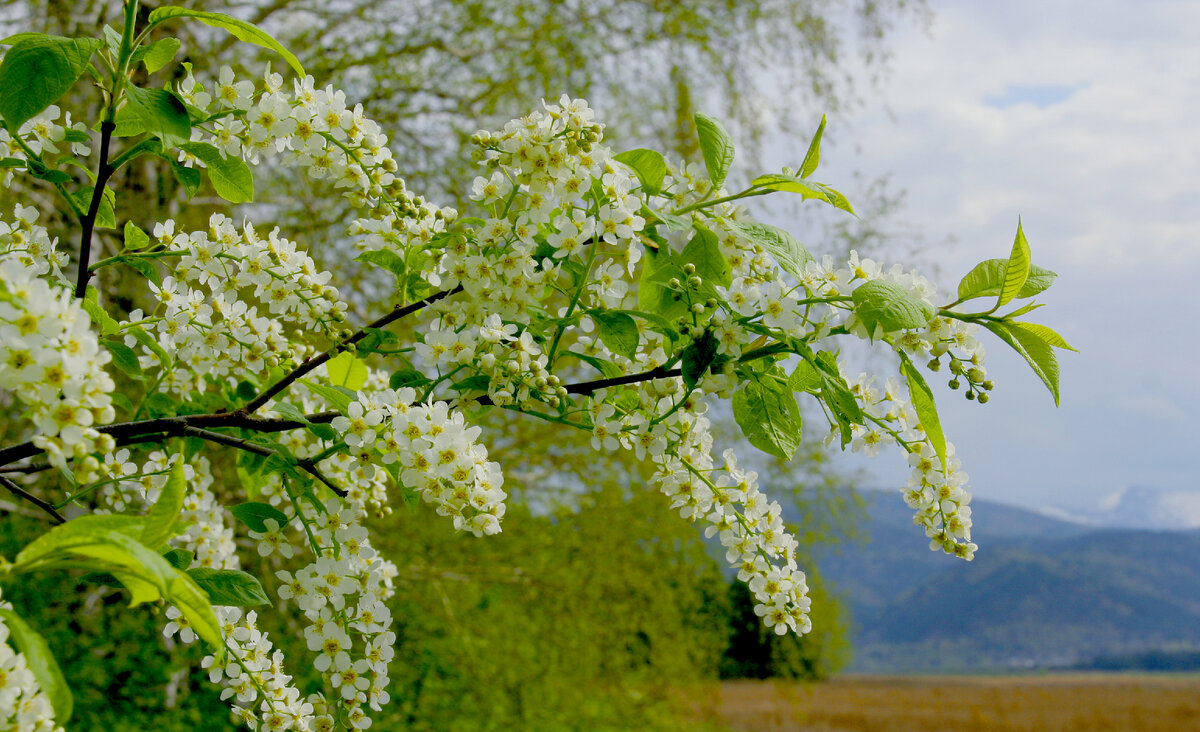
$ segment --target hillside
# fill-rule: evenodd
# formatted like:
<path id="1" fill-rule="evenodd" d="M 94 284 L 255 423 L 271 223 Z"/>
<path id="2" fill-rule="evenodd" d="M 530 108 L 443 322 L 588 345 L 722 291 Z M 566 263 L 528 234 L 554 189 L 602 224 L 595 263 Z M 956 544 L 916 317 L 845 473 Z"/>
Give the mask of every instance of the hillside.
<path id="1" fill-rule="evenodd" d="M 898 494 L 868 492 L 869 542 L 820 558 L 819 569 L 846 596 L 856 628 L 854 670 L 875 671 L 926 670 L 978 670 L 1086 665 L 1101 656 L 1110 659 L 1152 651 L 1200 647 L 1200 533 L 1091 528 L 987 501 L 972 502 L 980 549 L 974 562 L 966 563 L 931 552 Z"/>

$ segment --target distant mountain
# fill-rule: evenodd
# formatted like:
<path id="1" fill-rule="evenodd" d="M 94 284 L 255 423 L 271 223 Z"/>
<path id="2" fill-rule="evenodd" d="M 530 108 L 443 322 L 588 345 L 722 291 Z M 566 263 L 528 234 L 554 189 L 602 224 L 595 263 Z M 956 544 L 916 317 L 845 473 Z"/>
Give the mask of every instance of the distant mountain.
<path id="1" fill-rule="evenodd" d="M 1200 528 L 1200 491 L 1173 490 L 1145 487 L 1129 487 L 1116 492 L 1106 497 L 1096 509 L 1090 511 L 1055 508 L 1050 510 L 1053 514 L 1082 523 L 1113 528 L 1131 528 L 1155 530 L 1184 530 Z"/>
<path id="2" fill-rule="evenodd" d="M 818 560 L 820 572 L 846 596 L 856 629 L 854 669 L 876 671 L 935 670 L 954 671 L 1087 665 L 1092 659 L 1130 657 L 1165 649 L 1200 648 L 1200 532 L 1164 532 L 1090 527 L 987 501 L 972 501 L 976 542 L 981 546 L 974 562 L 967 563 L 931 551 L 897 492 L 866 492 L 869 543 L 847 546 Z"/>

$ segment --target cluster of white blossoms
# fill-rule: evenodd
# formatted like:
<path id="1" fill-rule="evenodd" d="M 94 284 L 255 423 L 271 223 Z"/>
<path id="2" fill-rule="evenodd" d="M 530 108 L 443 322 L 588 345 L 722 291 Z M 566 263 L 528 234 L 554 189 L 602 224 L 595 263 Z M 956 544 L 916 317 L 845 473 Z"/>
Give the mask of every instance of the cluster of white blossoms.
<path id="1" fill-rule="evenodd" d="M 50 463 L 61 470 L 68 470 L 68 461 L 74 460 L 74 474 L 78 481 L 90 481 L 100 466 L 94 455 L 112 448 L 112 439 L 95 428 L 111 422 L 115 416 L 111 395 L 115 384 L 104 368 L 112 357 L 101 346 L 91 326 L 91 319 L 81 304 L 73 298 L 69 287 L 44 267 L 40 272 L 23 264 L 31 249 L 49 241 L 44 229 L 33 224 L 34 212 L 18 205 L 14 222 L 0 222 L 0 359 L 0 388 L 13 392 L 28 408 L 24 416 L 35 426 L 34 444 L 45 451 Z M 52 246 L 40 249 L 51 262 L 55 261 Z"/>
<path id="2" fill-rule="evenodd" d="M 70 112 L 61 110 L 57 105 L 51 105 L 39 114 L 23 123 L 14 137 L 7 128 L 0 126 L 0 152 L 6 158 L 27 161 L 34 157 L 69 153 L 82 157 L 90 154 L 90 136 L 84 122 L 72 122 Z M 11 183 L 15 168 L 6 166 L 0 169 L 0 183 L 6 187 Z"/>
<path id="3" fill-rule="evenodd" d="M 133 311 L 125 328 L 153 332 L 153 344 L 131 332 L 124 338 L 127 346 L 140 350 L 140 365 L 144 370 L 158 364 L 167 353 L 171 362 L 161 382 L 164 388 L 181 396 L 193 391 L 203 392 L 211 385 L 234 385 L 248 374 L 261 374 L 273 367 L 302 360 L 310 350 L 293 339 L 295 331 L 335 339 L 345 326 L 346 306 L 330 284 L 331 273 L 318 270 L 313 260 L 273 229 L 264 239 L 249 223 L 239 228 L 223 214 L 212 214 L 208 230 L 177 234 L 172 219 L 155 225 L 154 236 L 166 250 L 180 257 L 170 276 L 149 285 L 158 304 L 152 312 Z"/>
<path id="4" fill-rule="evenodd" d="M 498 463 L 487 461 L 487 449 L 477 442 L 481 429 L 466 423 L 464 415 L 444 402 L 418 403 L 415 389 L 405 387 L 397 390 L 387 389 L 363 394 L 349 405 L 346 415 L 335 418 L 331 426 L 340 432 L 354 453 L 363 454 L 393 468 L 401 484 L 419 493 L 424 500 L 433 504 L 438 514 L 450 517 L 456 529 L 469 531 L 478 536 L 498 533 L 505 510 L 502 472 Z"/>
<path id="5" fill-rule="evenodd" d="M 849 384 L 851 392 L 862 405 L 871 426 L 857 425 L 852 427 L 853 436 L 852 449 L 874 457 L 884 445 L 898 445 L 907 453 L 912 472 L 903 496 L 907 505 L 915 511 L 914 523 L 922 527 L 930 541 L 930 548 L 971 560 L 978 546 L 971 542 L 971 497 L 967 485 L 968 478 L 955 454 L 954 445 L 947 440 L 945 469 L 911 404 L 902 397 L 904 393 L 894 379 L 888 378 L 881 390 L 874 376 L 863 373 Z M 830 442 L 837 436 L 831 433 Z"/>
<path id="6" fill-rule="evenodd" d="M 0 615 L 0 728 L 14 732 L 62 732 L 62 728 L 55 723 L 53 709 L 49 699 L 40 687 L 23 654 L 15 651 L 9 642 L 11 630 Z M 0 609 L 12 610 L 11 604 L 0 598 Z"/>

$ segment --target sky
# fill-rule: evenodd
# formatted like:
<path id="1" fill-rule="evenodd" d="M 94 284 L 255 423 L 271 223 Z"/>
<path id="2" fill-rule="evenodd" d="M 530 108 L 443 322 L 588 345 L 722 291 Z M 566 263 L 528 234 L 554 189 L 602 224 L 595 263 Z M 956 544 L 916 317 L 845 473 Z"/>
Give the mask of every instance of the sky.
<path id="1" fill-rule="evenodd" d="M 1027 317 L 1059 331 L 1080 353 L 1060 352 L 1062 398 L 1060 407 L 1024 362 L 988 333 L 988 370 L 997 386 L 988 405 L 977 405 L 936 384 L 943 426 L 956 446 L 977 497 L 1041 509 L 1057 507 L 1081 514 L 1114 505 L 1114 494 L 1132 488 L 1159 490 L 1200 505 L 1200 431 L 1191 418 L 1199 412 L 1200 303 L 1200 3 L 1192 1 L 1016 0 L 994 3 L 931 0 L 932 21 L 929 27 L 899 24 L 890 42 L 894 54 L 889 78 L 854 112 L 829 120 L 839 142 L 823 152 L 817 179 L 840 188 L 854 200 L 853 171 L 886 174 L 907 194 L 899 219 L 932 242 L 949 242 L 924 256 L 940 263 L 939 286 L 947 293 L 982 258 L 1007 258 L 1020 216 L 1036 264 L 1060 273 L 1056 285 L 1037 299 L 1047 306 Z M 863 463 L 877 485 L 902 485 L 907 476 L 899 453 Z M 906 253 L 875 252 L 880 260 L 906 262 Z"/>

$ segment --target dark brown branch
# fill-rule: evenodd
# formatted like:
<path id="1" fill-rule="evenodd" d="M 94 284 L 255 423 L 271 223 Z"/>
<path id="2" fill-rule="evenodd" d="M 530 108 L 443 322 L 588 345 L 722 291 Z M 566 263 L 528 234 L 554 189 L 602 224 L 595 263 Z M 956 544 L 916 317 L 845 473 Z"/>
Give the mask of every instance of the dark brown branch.
<path id="1" fill-rule="evenodd" d="M 87 212 L 81 221 L 81 235 L 77 281 L 74 297 L 80 299 L 84 298 L 90 276 L 89 263 L 94 226 L 108 181 L 113 172 L 108 159 L 112 136 L 116 126 L 112 120 L 106 120 L 101 123 L 101 136 L 99 154 L 99 165 L 91 201 Z"/>
<path id="2" fill-rule="evenodd" d="M 319 469 L 313 460 L 309 459 L 299 459 L 296 464 L 302 469 L 309 473 L 337 495 L 343 498 L 347 496 L 347 491 L 337 486 L 328 479 Z"/>
<path id="3" fill-rule="evenodd" d="M 402 307 L 396 306 L 392 311 L 369 324 L 345 339 L 329 350 L 310 358 L 234 413 L 250 415 L 266 404 L 269 400 L 292 385 L 297 380 L 366 337 L 370 329 L 382 328 L 408 315 L 418 311 L 442 299 L 462 291 L 463 287 L 460 285 L 452 289 L 440 291 L 424 299 Z"/>
<path id="4" fill-rule="evenodd" d="M 568 393 L 590 395 L 602 389 L 611 387 L 663 378 L 679 377 L 682 373 L 680 368 L 666 369 L 659 367 L 649 371 L 570 385 L 564 387 Z"/>
<path id="5" fill-rule="evenodd" d="M 135 444 L 139 442 L 158 441 L 183 434 L 182 430 L 189 427 L 209 430 L 224 427 L 238 428 L 263 433 L 270 433 L 304 428 L 308 424 L 328 424 L 338 415 L 331 411 L 306 416 L 307 423 L 295 420 L 261 418 L 235 413 L 217 413 L 168 417 L 102 426 L 97 431 L 113 436 L 119 445 Z M 41 454 L 42 450 L 34 445 L 31 440 L 0 450 L 0 466 L 5 465 Z"/>
<path id="6" fill-rule="evenodd" d="M 55 522 L 59 524 L 65 523 L 66 519 L 51 505 L 27 492 L 12 481 L 5 477 L 0 476 L 0 486 L 2 486 L 15 496 L 23 499 L 31 503 L 50 515 Z"/>

